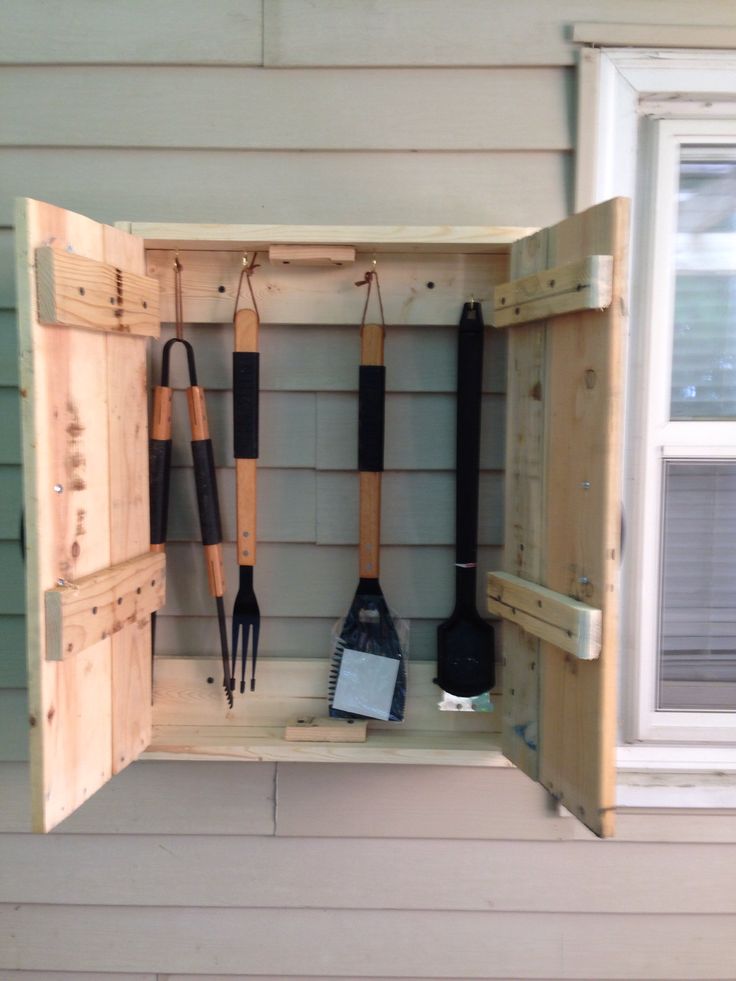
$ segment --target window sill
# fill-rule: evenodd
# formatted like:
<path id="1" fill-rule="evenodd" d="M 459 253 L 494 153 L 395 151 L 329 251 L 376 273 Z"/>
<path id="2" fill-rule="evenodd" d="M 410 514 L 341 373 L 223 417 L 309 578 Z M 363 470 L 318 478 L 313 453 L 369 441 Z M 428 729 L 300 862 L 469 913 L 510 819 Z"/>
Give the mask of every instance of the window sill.
<path id="1" fill-rule="evenodd" d="M 698 808 L 736 808 L 736 746 L 665 746 L 638 745 L 619 747 L 617 751 L 617 807 L 685 809 Z"/>

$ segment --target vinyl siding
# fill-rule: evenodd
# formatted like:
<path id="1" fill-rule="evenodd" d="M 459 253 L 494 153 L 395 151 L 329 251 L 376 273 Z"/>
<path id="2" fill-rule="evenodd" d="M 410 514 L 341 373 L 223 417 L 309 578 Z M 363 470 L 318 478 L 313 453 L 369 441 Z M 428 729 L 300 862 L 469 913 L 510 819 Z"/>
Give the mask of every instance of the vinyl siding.
<path id="1" fill-rule="evenodd" d="M 371 0 L 232 0 L 144 2 L 9 0 L 0 13 L 0 686 L 0 971 L 3 981 L 234 981 L 242 979 L 575 978 L 733 978 L 736 826 L 731 812 L 623 811 L 614 842 L 598 842 L 518 771 L 439 767 L 143 762 L 126 769 L 46 839 L 29 835 L 22 566 L 18 538 L 20 485 L 11 198 L 33 196 L 109 221 L 544 225 L 571 211 L 575 137 L 575 51 L 569 40 L 574 21 L 736 25 L 736 12 L 720 2 L 672 0 L 516 0 Z M 264 448 L 258 589 L 275 653 L 319 652 L 354 578 L 355 508 L 351 495 L 353 383 L 334 382 L 353 369 L 354 340 L 331 320 L 304 328 L 295 310 L 281 309 L 279 331 L 264 331 Z M 431 658 L 434 627 L 452 592 L 452 315 L 425 328 L 421 308 L 391 331 L 386 498 L 397 503 L 384 518 L 386 593 L 400 595 L 422 657 Z M 480 563 L 485 569 L 499 558 L 504 369 L 502 347 L 491 344 L 486 357 Z M 159 649 L 201 651 L 212 629 L 207 596 L 184 582 L 159 621 Z M 198 327 L 215 441 L 228 446 L 227 340 L 221 327 Z M 196 529 L 188 517 L 172 514 L 172 554 L 185 563 L 197 561 Z M 231 537 L 232 469 L 225 452 L 219 459 L 226 537 Z M 174 484 L 191 495 L 187 458 L 178 456 Z M 411 564 L 418 549 L 430 574 L 418 585 Z M 330 343 L 331 363 L 312 354 Z"/>

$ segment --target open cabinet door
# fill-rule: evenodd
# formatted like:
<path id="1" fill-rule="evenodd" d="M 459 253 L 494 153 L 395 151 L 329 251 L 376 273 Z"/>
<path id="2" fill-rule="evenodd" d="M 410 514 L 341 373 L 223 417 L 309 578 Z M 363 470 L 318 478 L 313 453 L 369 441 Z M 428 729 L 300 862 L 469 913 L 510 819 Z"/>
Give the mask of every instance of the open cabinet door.
<path id="1" fill-rule="evenodd" d="M 508 327 L 507 467 L 504 574 L 489 576 L 489 610 L 504 617 L 504 753 L 598 835 L 613 835 L 615 799 L 616 690 L 621 516 L 622 355 L 626 326 L 627 294 L 628 200 L 615 198 L 520 241 L 511 248 L 511 282 L 496 289 L 494 299 L 495 325 Z"/>
<path id="2" fill-rule="evenodd" d="M 149 522 L 146 342 L 159 333 L 158 284 L 144 276 L 144 245 L 135 237 L 73 213 L 33 200 L 20 200 L 16 220 L 27 593 L 27 626 L 32 818 L 34 830 L 49 831 L 145 749 L 151 735 L 151 612 L 163 603 L 164 577 L 163 556 L 149 553 Z"/>

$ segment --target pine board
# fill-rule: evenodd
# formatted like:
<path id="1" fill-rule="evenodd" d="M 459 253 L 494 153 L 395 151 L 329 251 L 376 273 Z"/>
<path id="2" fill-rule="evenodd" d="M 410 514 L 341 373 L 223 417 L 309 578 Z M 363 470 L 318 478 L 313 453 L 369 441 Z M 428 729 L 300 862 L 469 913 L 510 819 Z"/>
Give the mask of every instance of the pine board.
<path id="1" fill-rule="evenodd" d="M 568 105 L 571 78 L 568 70 L 555 68 L 519 68 L 514 71 L 467 69 L 449 75 L 429 70 L 376 72 L 369 69 L 284 72 L 260 68 L 166 67 L 35 67 L 0 67 L 0 111 L 4 120 L 1 145 L 190 148 L 269 150 L 569 150 L 573 144 Z M 71 103 L 85 126 L 69 128 L 65 110 Z M 244 104 L 248 106 L 248 119 L 237 125 Z M 22 101 L 12 94 L 22 90 Z"/>
<path id="2" fill-rule="evenodd" d="M 493 284 L 505 277 L 506 257 L 492 254 L 432 253 L 412 255 L 410 251 L 404 254 L 382 254 L 377 265 L 386 320 L 388 324 L 456 325 L 464 302 L 471 296 L 490 300 Z M 366 250 L 357 252 L 355 263 L 326 267 L 303 267 L 270 262 L 265 249 L 258 252 L 258 266 L 251 279 L 262 324 L 287 324 L 346 325 L 354 354 L 353 364 L 358 364 L 358 329 L 365 300 L 365 288 L 355 286 L 367 269 L 372 268 L 373 252 Z M 185 320 L 195 323 L 231 323 L 243 259 L 240 251 L 182 250 L 178 251 L 182 272 Z M 161 316 L 164 321 L 174 321 L 174 251 L 152 249 L 147 252 L 147 273 L 161 282 Z M 241 306 L 252 305 L 246 286 L 241 291 Z M 375 295 L 368 315 L 379 316 Z M 387 349 L 386 364 L 391 352 Z M 226 340 L 232 344 L 232 334 Z"/>
<path id="3" fill-rule="evenodd" d="M 660 915 L 616 914 L 581 916 L 562 913 L 453 913 L 429 911 L 273 910 L 243 909 L 211 910 L 89 906 L 73 907 L 9 904 L 0 907 L 0 931 L 7 937 L 0 964 L 8 968 L 143 971 L 152 966 L 158 972 L 208 971 L 215 958 L 220 971 L 276 972 L 281 977 L 307 972 L 323 978 L 350 973 L 365 976 L 395 976 L 398 972 L 426 978 L 450 977 L 462 962 L 464 974 L 477 978 L 563 976 L 588 979 L 617 977 L 628 979 L 647 974 L 672 980 L 728 978 L 736 955 L 734 920 L 730 915 Z"/>

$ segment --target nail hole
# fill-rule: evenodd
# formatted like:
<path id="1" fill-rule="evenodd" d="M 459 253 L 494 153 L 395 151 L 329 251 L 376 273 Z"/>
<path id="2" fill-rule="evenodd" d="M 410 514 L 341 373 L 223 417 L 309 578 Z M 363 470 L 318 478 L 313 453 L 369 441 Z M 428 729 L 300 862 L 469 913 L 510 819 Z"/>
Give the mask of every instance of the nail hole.
<path id="1" fill-rule="evenodd" d="M 122 601 L 122 597 L 119 597 L 117 600 L 117 605 L 121 605 L 123 600 Z"/>
<path id="2" fill-rule="evenodd" d="M 154 587 L 156 585 L 156 581 L 154 578 L 151 582 L 151 587 Z"/>
<path id="3" fill-rule="evenodd" d="M 110 304 L 114 305 L 115 303 L 115 297 L 110 297 Z"/>
<path id="4" fill-rule="evenodd" d="M 430 290 L 435 288 L 435 284 L 433 281 L 429 281 L 426 285 L 429 290 L 430 288 Z"/>
<path id="5" fill-rule="evenodd" d="M 82 296 L 86 295 L 85 294 L 85 288 L 83 287 L 79 287 L 79 294 Z"/>
<path id="6" fill-rule="evenodd" d="M 224 294 L 226 289 L 224 285 L 220 285 L 219 287 L 218 285 L 218 292 L 222 294 L 223 292 Z"/>
<path id="7" fill-rule="evenodd" d="M 506 301 L 506 299 L 505 297 L 501 297 L 501 301 L 500 299 L 501 305 L 505 305 Z"/>
<path id="8" fill-rule="evenodd" d="M 148 308 L 148 305 L 146 300 L 143 300 L 142 303 L 143 308 L 146 309 Z"/>
<path id="9" fill-rule="evenodd" d="M 141 587 L 139 587 L 136 590 L 136 592 L 139 596 L 141 593 Z"/>
<path id="10" fill-rule="evenodd" d="M 92 614 L 95 615 L 97 614 L 98 610 L 98 609 L 95 605 L 92 609 Z"/>
<path id="11" fill-rule="evenodd" d="M 556 283 L 557 282 L 553 279 L 551 279 L 548 284 L 550 288 L 554 287 Z"/>
<path id="12" fill-rule="evenodd" d="M 209 684 L 213 684 L 214 682 L 214 681 L 213 677 L 208 677 L 207 679 L 207 683 Z"/>

